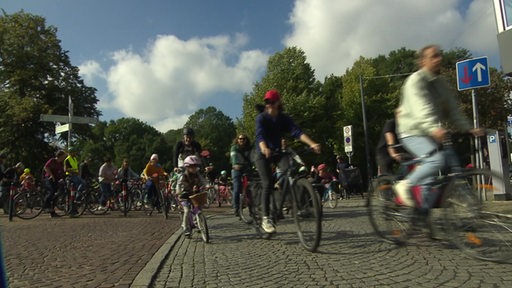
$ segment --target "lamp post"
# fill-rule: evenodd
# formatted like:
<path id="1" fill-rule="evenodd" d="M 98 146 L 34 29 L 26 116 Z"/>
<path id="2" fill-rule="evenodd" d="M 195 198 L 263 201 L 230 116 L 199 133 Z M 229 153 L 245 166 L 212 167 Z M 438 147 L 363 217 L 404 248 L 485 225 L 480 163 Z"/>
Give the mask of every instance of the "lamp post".
<path id="1" fill-rule="evenodd" d="M 373 176 L 373 172 L 371 168 L 370 161 L 370 154 L 368 137 L 368 133 L 365 102 L 364 89 L 364 79 L 390 78 L 393 77 L 403 77 L 412 74 L 412 73 L 406 73 L 394 74 L 378 76 L 365 77 L 361 74 L 359 78 L 360 82 L 360 91 L 362 111 L 363 123 L 364 135 L 366 160 L 367 164 L 367 172 L 370 180 Z"/>

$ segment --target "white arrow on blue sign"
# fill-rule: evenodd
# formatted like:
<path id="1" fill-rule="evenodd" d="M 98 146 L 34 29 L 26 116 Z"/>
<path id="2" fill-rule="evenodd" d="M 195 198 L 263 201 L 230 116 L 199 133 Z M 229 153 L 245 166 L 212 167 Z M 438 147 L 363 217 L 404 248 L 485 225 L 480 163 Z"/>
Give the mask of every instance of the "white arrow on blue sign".
<path id="1" fill-rule="evenodd" d="M 487 58 L 486 56 L 483 57 L 475 58 L 458 62 L 456 63 L 457 83 L 458 89 L 459 91 L 469 89 L 488 86 L 490 85 L 490 76 Z"/>

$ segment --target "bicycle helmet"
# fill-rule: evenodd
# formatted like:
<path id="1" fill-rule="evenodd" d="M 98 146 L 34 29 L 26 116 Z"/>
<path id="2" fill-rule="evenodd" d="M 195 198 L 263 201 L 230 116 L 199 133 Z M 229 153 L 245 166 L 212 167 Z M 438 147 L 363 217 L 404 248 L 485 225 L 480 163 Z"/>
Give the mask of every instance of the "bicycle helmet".
<path id="1" fill-rule="evenodd" d="M 187 167 L 193 165 L 199 166 L 201 164 L 201 160 L 196 156 L 194 155 L 190 155 L 192 156 L 187 156 L 184 161 L 184 166 Z"/>
<path id="2" fill-rule="evenodd" d="M 187 128 L 189 127 L 183 129 L 183 135 L 186 136 L 192 136 L 192 138 L 195 134 L 194 130 L 191 128 Z"/>
<path id="3" fill-rule="evenodd" d="M 227 175 L 227 171 L 226 170 L 222 170 L 221 173 L 221 175 Z"/>
<path id="4" fill-rule="evenodd" d="M 317 170 L 321 170 L 326 168 L 326 165 L 322 163 L 323 164 L 320 164 L 317 168 Z"/>
<path id="5" fill-rule="evenodd" d="M 264 97 L 264 101 L 269 102 L 276 102 L 280 100 L 280 96 L 279 92 L 275 89 L 272 89 L 266 92 Z"/>
<path id="6" fill-rule="evenodd" d="M 25 168 L 24 170 L 24 174 L 25 172 L 26 174 L 30 173 L 31 170 L 29 168 Z"/>
<path id="7" fill-rule="evenodd" d="M 152 154 L 150 158 L 150 160 L 159 160 L 159 158 L 157 154 Z"/>
<path id="8" fill-rule="evenodd" d="M 23 170 L 25 167 L 23 163 L 22 162 L 18 162 L 15 166 L 16 170 L 17 169 Z"/>

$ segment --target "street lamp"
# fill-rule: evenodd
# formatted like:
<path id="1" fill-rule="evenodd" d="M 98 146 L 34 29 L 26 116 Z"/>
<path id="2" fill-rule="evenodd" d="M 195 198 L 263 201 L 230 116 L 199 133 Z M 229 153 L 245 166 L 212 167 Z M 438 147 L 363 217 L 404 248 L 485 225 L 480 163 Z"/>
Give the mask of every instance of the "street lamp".
<path id="1" fill-rule="evenodd" d="M 363 123 L 364 135 L 365 145 L 365 149 L 367 168 L 368 177 L 370 180 L 373 176 L 373 172 L 371 168 L 370 161 L 370 154 L 368 136 L 368 132 L 366 114 L 365 102 L 364 89 L 364 79 L 390 78 L 393 77 L 403 77 L 412 74 L 412 73 L 406 73 L 394 74 L 378 76 L 365 77 L 361 74 L 359 78 L 360 82 L 360 90 L 362 110 Z"/>

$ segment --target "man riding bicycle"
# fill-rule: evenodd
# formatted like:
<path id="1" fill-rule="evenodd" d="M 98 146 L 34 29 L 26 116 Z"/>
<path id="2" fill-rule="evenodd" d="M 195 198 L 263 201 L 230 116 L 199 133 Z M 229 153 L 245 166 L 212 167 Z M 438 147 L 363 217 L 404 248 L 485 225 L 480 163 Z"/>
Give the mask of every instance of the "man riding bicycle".
<path id="1" fill-rule="evenodd" d="M 402 93 L 396 119 L 399 139 L 407 150 L 415 157 L 421 158 L 421 164 L 407 176 L 404 181 L 397 182 L 395 189 L 401 203 L 407 206 L 416 207 L 420 212 L 427 213 L 437 197 L 431 190 L 432 182 L 440 169 L 446 166 L 451 167 L 460 167 L 457 157 L 452 149 L 448 149 L 437 151 L 438 146 L 447 136 L 448 129 L 440 123 L 447 123 L 463 132 L 470 132 L 477 136 L 482 136 L 482 129 L 471 129 L 470 123 L 463 114 L 458 105 L 457 99 L 446 81 L 440 76 L 442 60 L 442 55 L 440 49 L 437 45 L 428 45 L 420 50 L 418 62 L 420 69 L 408 77 L 402 88 Z M 411 187 L 414 187 L 414 200 L 411 196 Z"/>

